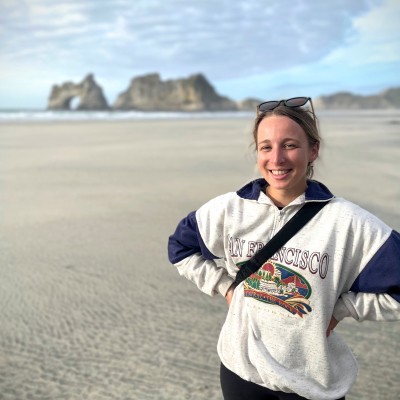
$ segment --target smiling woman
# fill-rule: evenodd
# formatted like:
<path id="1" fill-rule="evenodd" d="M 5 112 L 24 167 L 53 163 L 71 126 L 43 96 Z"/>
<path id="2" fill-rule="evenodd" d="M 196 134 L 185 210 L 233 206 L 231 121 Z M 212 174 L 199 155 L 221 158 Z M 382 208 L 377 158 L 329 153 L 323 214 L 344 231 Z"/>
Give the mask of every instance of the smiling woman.
<path id="1" fill-rule="evenodd" d="M 288 204 L 306 190 L 307 185 L 306 178 L 311 178 L 313 173 L 312 164 L 318 156 L 320 140 L 315 118 L 298 108 L 288 107 L 278 107 L 272 108 L 270 117 L 265 119 L 265 112 L 258 115 L 253 133 L 257 152 L 258 167 L 263 177 L 268 183 L 267 189 L 268 195 L 277 205 L 282 207 Z"/>
<path id="2" fill-rule="evenodd" d="M 226 298 L 229 307 L 226 319 L 219 336 L 218 352 L 221 362 L 220 375 L 224 400 L 278 400 L 332 400 L 343 399 L 356 380 L 357 362 L 348 346 L 334 330 L 338 323 L 346 317 L 351 317 L 360 322 L 366 320 L 377 321 L 400 320 L 400 235 L 373 215 L 348 201 L 334 196 L 324 184 L 312 179 L 312 163 L 318 158 L 320 139 L 315 113 L 304 107 L 310 98 L 302 98 L 306 100 L 295 105 L 286 100 L 264 103 L 258 110 L 253 132 L 257 153 L 258 167 L 262 177 L 249 183 L 237 191 L 224 194 L 211 200 L 183 219 L 169 239 L 169 258 L 180 274 L 195 283 L 199 289 L 210 295 L 220 294 Z M 267 260 L 254 260 L 251 256 L 265 246 L 301 210 L 326 203 L 324 208 Z M 258 269 L 242 281 L 237 280 L 249 262 L 257 262 Z"/>
<path id="3" fill-rule="evenodd" d="M 288 118 L 283 116 L 274 116 L 263 120 L 258 127 L 258 134 L 257 153 L 258 167 L 263 177 L 268 183 L 267 191 L 270 198 L 274 201 L 276 205 L 283 207 L 288 204 L 302 193 L 304 192 L 307 186 L 306 180 L 307 176 L 307 168 L 317 158 L 319 149 L 318 142 L 310 147 L 307 137 L 300 125 Z"/>

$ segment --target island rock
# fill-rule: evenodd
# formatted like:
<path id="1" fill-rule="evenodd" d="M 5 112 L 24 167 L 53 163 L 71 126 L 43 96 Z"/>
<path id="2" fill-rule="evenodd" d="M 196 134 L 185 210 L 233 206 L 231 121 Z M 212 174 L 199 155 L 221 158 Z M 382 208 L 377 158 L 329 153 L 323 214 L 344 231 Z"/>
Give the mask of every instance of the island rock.
<path id="1" fill-rule="evenodd" d="M 158 73 L 154 73 L 132 79 L 129 87 L 118 96 L 113 106 L 115 110 L 168 111 L 233 111 L 237 110 L 237 106 L 235 102 L 226 97 L 218 95 L 213 87 L 202 74 L 197 74 L 190 76 L 186 79 L 179 79 L 162 81 Z"/>
<path id="2" fill-rule="evenodd" d="M 94 80 L 93 74 L 88 74 L 81 83 L 77 84 L 70 82 L 66 82 L 61 85 L 53 85 L 48 102 L 48 110 L 71 110 L 71 100 L 77 97 L 81 100 L 75 110 L 108 110 L 109 108 L 108 104 L 105 98 L 101 87 Z"/>

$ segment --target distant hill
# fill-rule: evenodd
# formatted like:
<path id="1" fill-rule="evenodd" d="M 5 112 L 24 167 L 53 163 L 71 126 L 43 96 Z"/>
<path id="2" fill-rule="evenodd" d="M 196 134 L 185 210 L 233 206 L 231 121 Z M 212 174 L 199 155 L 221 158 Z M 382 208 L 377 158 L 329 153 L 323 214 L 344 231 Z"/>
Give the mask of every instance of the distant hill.
<path id="1" fill-rule="evenodd" d="M 378 94 L 365 96 L 353 94 L 349 92 L 339 92 L 331 95 L 316 97 L 314 104 L 316 108 L 323 109 L 345 109 L 349 110 L 368 109 L 396 109 L 400 108 L 400 87 L 388 89 Z"/>

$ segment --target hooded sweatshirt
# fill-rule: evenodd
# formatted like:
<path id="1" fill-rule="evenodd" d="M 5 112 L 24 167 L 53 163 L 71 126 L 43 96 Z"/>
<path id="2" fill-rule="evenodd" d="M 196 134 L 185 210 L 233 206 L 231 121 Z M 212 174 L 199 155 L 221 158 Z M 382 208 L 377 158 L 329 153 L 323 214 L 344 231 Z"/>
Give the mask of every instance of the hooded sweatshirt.
<path id="1" fill-rule="evenodd" d="M 357 363 L 350 349 L 337 333 L 333 332 L 327 337 L 326 332 L 332 315 L 339 321 L 348 316 L 358 320 L 400 320 L 400 235 L 367 211 L 348 201 L 336 197 L 322 184 L 316 181 L 308 181 L 307 191 L 280 210 L 265 193 L 266 181 L 258 178 L 237 191 L 218 196 L 184 218 L 169 239 L 168 251 L 170 261 L 177 267 L 179 274 L 194 282 L 200 290 L 210 295 L 225 294 L 232 284 L 241 265 L 263 247 L 306 202 L 330 201 L 327 205 L 257 271 L 236 287 L 218 342 L 218 354 L 223 364 L 242 378 L 273 390 L 297 394 L 308 399 L 329 400 L 343 397 L 355 382 L 357 371 Z"/>

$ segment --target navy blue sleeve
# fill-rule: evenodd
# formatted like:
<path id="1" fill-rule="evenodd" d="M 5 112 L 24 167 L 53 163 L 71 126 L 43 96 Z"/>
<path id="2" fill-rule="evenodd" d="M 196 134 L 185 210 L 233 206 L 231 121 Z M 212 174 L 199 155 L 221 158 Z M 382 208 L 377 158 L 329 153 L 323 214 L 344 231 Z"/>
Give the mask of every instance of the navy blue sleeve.
<path id="1" fill-rule="evenodd" d="M 211 253 L 207 248 L 199 232 L 195 212 L 192 212 L 179 223 L 174 233 L 169 237 L 168 246 L 168 256 L 171 263 L 175 264 L 196 253 L 201 253 L 204 258 L 209 260 L 218 258 Z"/>
<path id="2" fill-rule="evenodd" d="M 379 293 L 386 293 L 392 296 L 396 301 L 400 302 L 400 235 L 397 231 L 392 231 L 391 235 L 362 271 L 353 284 L 350 290 L 354 292 Z"/>

